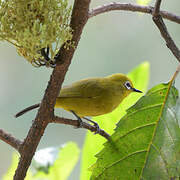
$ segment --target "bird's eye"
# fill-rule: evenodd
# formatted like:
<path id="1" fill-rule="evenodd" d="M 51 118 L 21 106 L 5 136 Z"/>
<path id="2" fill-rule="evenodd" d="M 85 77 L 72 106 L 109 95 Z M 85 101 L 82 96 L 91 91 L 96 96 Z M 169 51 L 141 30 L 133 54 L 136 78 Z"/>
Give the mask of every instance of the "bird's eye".
<path id="1" fill-rule="evenodd" d="M 126 81 L 125 84 L 124 84 L 127 89 L 131 89 L 132 88 L 130 82 L 128 81 Z"/>

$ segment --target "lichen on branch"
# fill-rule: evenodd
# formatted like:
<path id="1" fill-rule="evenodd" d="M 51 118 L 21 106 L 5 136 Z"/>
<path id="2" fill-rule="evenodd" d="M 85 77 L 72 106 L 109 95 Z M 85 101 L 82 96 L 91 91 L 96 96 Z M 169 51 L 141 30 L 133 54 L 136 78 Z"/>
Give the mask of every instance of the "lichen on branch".
<path id="1" fill-rule="evenodd" d="M 36 65 L 40 61 L 42 62 L 44 58 L 41 53 L 41 49 L 49 47 L 49 55 L 51 60 L 53 61 L 55 55 L 59 49 L 62 44 L 68 42 L 72 37 L 72 31 L 69 25 L 71 14 L 72 8 L 68 4 L 68 0 L 0 0 L 0 41 L 5 40 L 11 43 L 16 46 L 18 53 L 31 63 L 31 64 Z"/>

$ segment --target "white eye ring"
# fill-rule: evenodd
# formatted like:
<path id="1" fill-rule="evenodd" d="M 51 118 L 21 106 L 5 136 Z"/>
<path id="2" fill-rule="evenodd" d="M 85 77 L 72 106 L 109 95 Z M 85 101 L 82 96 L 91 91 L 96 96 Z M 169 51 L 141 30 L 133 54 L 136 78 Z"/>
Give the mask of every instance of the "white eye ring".
<path id="1" fill-rule="evenodd" d="M 132 89 L 131 85 L 129 81 L 126 81 L 124 85 L 125 85 L 126 88 L 130 90 L 131 89 Z"/>

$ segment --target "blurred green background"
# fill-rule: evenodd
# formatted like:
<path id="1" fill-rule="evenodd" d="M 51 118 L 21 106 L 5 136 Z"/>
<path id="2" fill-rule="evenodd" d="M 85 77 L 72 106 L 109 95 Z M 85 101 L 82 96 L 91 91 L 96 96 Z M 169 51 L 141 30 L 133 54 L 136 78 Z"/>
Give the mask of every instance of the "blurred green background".
<path id="1" fill-rule="evenodd" d="M 159 32 L 155 26 L 150 15 L 123 11 L 113 11 L 92 18 L 88 22 L 81 37 L 80 43 L 67 73 L 64 84 L 69 84 L 83 78 L 98 76 L 104 76 L 115 73 L 127 73 L 136 66 L 144 61 L 149 61 L 151 66 L 150 82 L 149 89 L 156 84 L 163 82 L 167 82 L 170 78 L 175 70 L 178 63 L 167 47 Z M 0 110 L 1 114 L 0 123 L 0 128 L 12 134 L 16 137 L 22 140 L 26 136 L 37 111 L 35 110 L 17 119 L 14 118 L 14 114 L 20 110 L 30 105 L 40 102 L 46 88 L 52 69 L 40 68 L 34 68 L 26 61 L 21 57 L 19 57 L 14 47 L 2 41 L 0 44 L 1 57 L 0 66 Z M 56 124 L 51 124 L 48 127 L 38 147 L 38 149 L 50 146 L 58 146 L 69 141 L 75 141 L 81 149 L 82 147 L 86 130 L 82 129 L 75 129 L 72 127 Z M 13 150 L 13 148 L 1 141 L 0 142 L 0 179 L 7 170 L 10 164 Z M 180 49 L 180 25 L 165 20 L 169 31 Z M 162 5 L 162 9 L 180 15 L 180 0 L 164 1 Z M 79 178 L 79 162 L 69 179 L 74 180 Z M 99 6 L 112 1 L 104 0 L 100 2 L 96 0 L 91 5 L 91 7 Z M 67 117 L 74 117 L 67 113 L 61 110 L 56 110 L 56 115 Z M 176 81 L 176 85 L 180 90 L 180 76 Z M 120 2 L 126 2 L 137 3 L 131 0 L 127 1 L 119 1 Z M 153 5 L 155 1 L 150 2 Z"/>

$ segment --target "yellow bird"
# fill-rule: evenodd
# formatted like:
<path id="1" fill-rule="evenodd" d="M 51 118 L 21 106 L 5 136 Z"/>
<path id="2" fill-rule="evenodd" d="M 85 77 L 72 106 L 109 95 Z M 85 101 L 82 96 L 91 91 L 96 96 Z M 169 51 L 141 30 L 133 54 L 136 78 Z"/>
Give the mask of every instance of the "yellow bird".
<path id="1" fill-rule="evenodd" d="M 135 89 L 131 81 L 127 76 L 123 74 L 118 73 L 106 77 L 100 78 L 89 78 L 78 81 L 68 86 L 63 87 L 60 92 L 57 98 L 55 106 L 57 108 L 62 108 L 73 113 L 78 119 L 80 123 L 83 121 L 80 119 L 86 116 L 97 116 L 112 112 L 123 100 L 126 97 L 132 92 L 143 93 L 139 90 Z M 18 117 L 26 112 L 31 110 L 40 106 L 40 104 L 36 104 L 21 111 L 14 116 Z M 94 121 L 88 120 L 96 125 L 98 123 L 92 122 Z"/>

